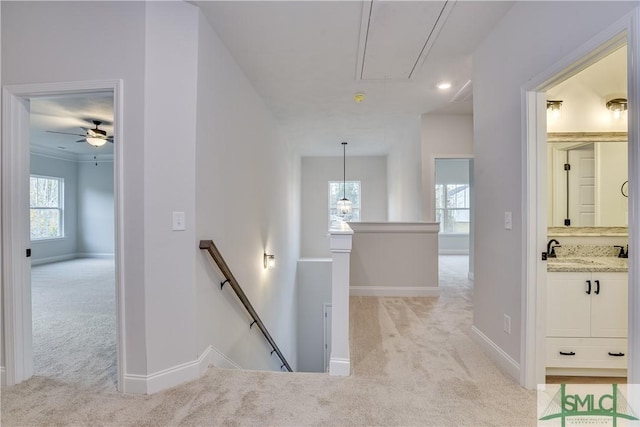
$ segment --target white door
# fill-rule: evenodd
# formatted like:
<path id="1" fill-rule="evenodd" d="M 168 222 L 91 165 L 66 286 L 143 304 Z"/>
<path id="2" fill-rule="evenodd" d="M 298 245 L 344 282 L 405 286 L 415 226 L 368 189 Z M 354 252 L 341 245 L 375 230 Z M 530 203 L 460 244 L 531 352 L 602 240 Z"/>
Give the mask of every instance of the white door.
<path id="1" fill-rule="evenodd" d="M 324 351 L 324 362 L 325 372 L 329 372 L 329 367 L 331 351 L 331 342 L 332 308 L 332 304 L 324 303 L 323 306 L 324 328 L 324 343 L 323 347 Z"/>
<path id="2" fill-rule="evenodd" d="M 594 226 L 595 222 L 595 161 L 594 148 L 593 143 L 582 147 L 569 150 L 569 163 L 571 166 L 569 173 L 569 216 L 572 226 Z"/>

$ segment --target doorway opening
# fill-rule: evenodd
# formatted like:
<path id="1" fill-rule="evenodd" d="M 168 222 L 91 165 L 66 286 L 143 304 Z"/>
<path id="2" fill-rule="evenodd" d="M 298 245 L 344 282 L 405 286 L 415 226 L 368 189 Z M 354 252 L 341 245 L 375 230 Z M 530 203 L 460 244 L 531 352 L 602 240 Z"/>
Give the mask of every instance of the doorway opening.
<path id="1" fill-rule="evenodd" d="M 87 384 L 105 390 L 117 390 L 115 275 L 113 125 L 113 92 L 34 98 L 30 100 L 30 201 L 31 279 L 33 366 L 33 375 L 55 378 L 62 381 Z"/>
<path id="2" fill-rule="evenodd" d="M 589 361 L 582 361 L 582 367 L 572 366 L 570 360 L 579 353 L 563 346 L 582 343 L 587 337 L 552 336 L 564 333 L 556 323 L 559 319 L 570 320 L 574 317 L 568 307 L 557 317 L 554 313 L 554 304 L 547 303 L 560 289 L 557 282 L 548 283 L 556 278 L 548 260 L 554 246 L 574 245 L 573 236 L 553 234 L 564 231 L 572 235 L 571 222 L 594 222 L 592 227 L 605 226 L 603 218 L 609 214 L 598 203 L 598 197 L 612 192 L 597 189 L 607 181 L 598 182 L 598 164 L 593 164 L 593 172 L 583 173 L 581 185 L 569 187 L 570 198 L 582 191 L 593 195 L 592 201 L 584 194 L 576 209 L 565 201 L 557 208 L 553 206 L 554 186 L 557 195 L 562 193 L 561 187 L 567 188 L 566 174 L 563 185 L 553 183 L 547 174 L 554 157 L 552 143 L 557 142 L 572 142 L 595 135 L 595 139 L 579 142 L 583 147 L 595 142 L 593 156 L 589 153 L 582 153 L 577 157 L 590 167 L 599 149 L 609 150 L 605 143 L 620 136 L 612 127 L 604 129 L 603 124 L 589 117 L 590 132 L 563 128 L 553 124 L 547 108 L 551 106 L 549 95 L 561 96 L 553 88 L 563 88 L 564 82 L 593 66 L 622 49 L 634 55 L 638 47 L 629 33 L 634 17 L 630 15 L 581 47 L 550 69 L 532 79 L 524 90 L 525 148 L 523 158 L 523 207 L 525 228 L 524 245 L 523 319 L 524 329 L 521 351 L 521 383 L 529 389 L 546 382 L 547 367 L 559 364 L 553 358 L 566 357 L 564 365 L 552 367 L 569 369 L 571 374 L 594 378 L 598 376 L 618 376 L 626 370 L 629 381 L 637 380 L 637 336 L 634 308 L 638 306 L 638 290 L 631 285 L 622 297 L 630 308 L 625 327 L 629 339 L 618 337 L 617 325 L 606 325 L 608 337 L 600 337 L 603 327 L 590 327 L 588 340 L 595 340 L 589 351 L 579 350 L 586 359 L 596 344 L 625 345 L 625 351 L 613 350 L 606 352 L 604 358 L 627 358 L 621 366 L 606 366 L 606 370 L 592 369 Z M 631 61 L 624 65 L 627 75 L 623 83 L 631 103 L 628 122 L 623 125 L 629 159 L 628 180 L 632 183 L 638 172 L 637 166 L 632 159 L 637 158 L 638 126 L 636 112 L 632 110 L 638 91 L 637 63 Z M 604 282 L 598 277 L 582 277 L 575 280 L 563 280 L 564 284 L 573 283 L 588 297 L 604 290 Z M 631 247 L 638 242 L 636 220 L 629 216 L 626 232 Z M 627 237 L 603 235 L 593 245 L 608 246 L 619 255 L 620 249 L 613 237 Z M 613 112 L 607 110 L 607 96 L 616 96 L 616 93 L 600 93 L 602 108 L 598 112 L 611 121 Z M 624 261 L 628 266 L 628 282 L 633 283 L 638 258 L 633 255 Z M 571 121 L 584 120 L 584 115 L 568 108 L 560 112 L 562 116 L 571 113 Z M 593 315 L 598 318 L 599 302 L 589 305 L 589 323 L 593 326 Z M 636 193 L 628 193 L 629 207 L 637 206 Z M 562 214 L 562 225 L 550 228 L 557 219 L 558 213 Z M 615 216 L 625 218 L 634 211 L 630 209 Z M 582 99 L 578 108 L 586 108 L 586 101 Z M 560 153 L 555 159 L 566 158 L 567 153 Z M 606 282 L 615 282 L 618 278 L 607 277 Z M 569 99 L 570 90 L 564 94 Z M 584 86 L 580 92 L 585 95 Z"/>
<path id="3" fill-rule="evenodd" d="M 544 302 L 546 316 L 546 332 L 545 383 L 552 383 L 608 381 L 618 383 L 626 383 L 627 354 L 628 288 L 628 196 L 619 190 L 628 179 L 627 111 L 610 111 L 611 100 L 627 100 L 627 45 L 619 47 L 578 73 L 547 89 L 547 99 L 561 109 L 548 109 L 547 134 L 548 246 L 554 248 L 547 261 L 547 296 Z"/>
<path id="4" fill-rule="evenodd" d="M 122 277 L 122 212 L 120 208 L 122 191 L 121 166 L 121 80 L 4 86 L 3 122 L 4 126 L 2 170 L 3 199 L 2 250 L 5 369 L 3 383 L 10 386 L 19 383 L 36 374 L 70 382 L 81 382 L 106 390 L 122 390 L 124 369 L 124 285 Z"/>
<path id="5" fill-rule="evenodd" d="M 435 211 L 434 216 L 436 221 L 440 223 L 440 229 L 438 237 L 439 269 L 439 274 L 441 278 L 445 275 L 450 276 L 465 276 L 469 279 L 473 279 L 470 262 L 470 254 L 472 246 L 472 174 L 473 159 L 466 157 L 443 157 L 434 159 L 435 185 Z M 453 257 L 447 262 L 443 262 L 444 257 Z"/>

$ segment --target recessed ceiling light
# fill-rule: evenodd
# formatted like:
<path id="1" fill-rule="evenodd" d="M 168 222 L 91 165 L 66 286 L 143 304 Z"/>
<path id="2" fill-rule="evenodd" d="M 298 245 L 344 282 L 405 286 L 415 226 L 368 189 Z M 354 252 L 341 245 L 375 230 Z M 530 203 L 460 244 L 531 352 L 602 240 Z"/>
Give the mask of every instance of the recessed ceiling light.
<path id="1" fill-rule="evenodd" d="M 451 83 L 447 82 L 442 82 L 438 84 L 437 83 L 437 88 L 441 90 L 445 90 L 450 88 L 451 87 Z"/>

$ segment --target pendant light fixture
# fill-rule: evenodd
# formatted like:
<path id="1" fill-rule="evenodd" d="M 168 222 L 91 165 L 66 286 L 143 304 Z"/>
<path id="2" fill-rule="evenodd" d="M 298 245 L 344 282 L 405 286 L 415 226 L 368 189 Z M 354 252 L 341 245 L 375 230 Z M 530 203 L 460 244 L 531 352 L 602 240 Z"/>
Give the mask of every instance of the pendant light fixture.
<path id="1" fill-rule="evenodd" d="M 345 222 L 351 218 L 352 210 L 352 202 L 346 198 L 346 148 L 347 142 L 342 142 L 343 150 L 343 198 L 337 202 L 337 208 L 338 214 Z"/>

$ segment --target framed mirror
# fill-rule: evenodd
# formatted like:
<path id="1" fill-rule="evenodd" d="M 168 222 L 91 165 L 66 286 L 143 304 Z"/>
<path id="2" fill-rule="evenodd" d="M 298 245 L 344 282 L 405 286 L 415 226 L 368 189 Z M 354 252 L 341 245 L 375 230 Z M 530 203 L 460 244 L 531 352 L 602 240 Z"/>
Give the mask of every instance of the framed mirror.
<path id="1" fill-rule="evenodd" d="M 628 198 L 623 195 L 624 184 L 628 181 L 627 144 L 627 132 L 593 133 L 566 133 L 547 133 L 548 205 L 548 227 L 626 227 L 628 223 Z"/>

